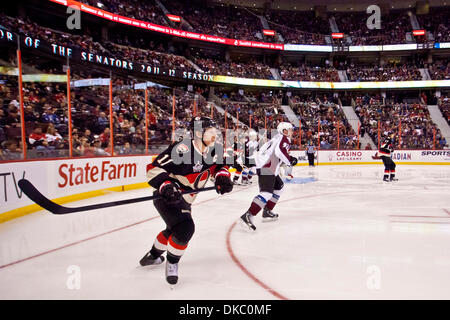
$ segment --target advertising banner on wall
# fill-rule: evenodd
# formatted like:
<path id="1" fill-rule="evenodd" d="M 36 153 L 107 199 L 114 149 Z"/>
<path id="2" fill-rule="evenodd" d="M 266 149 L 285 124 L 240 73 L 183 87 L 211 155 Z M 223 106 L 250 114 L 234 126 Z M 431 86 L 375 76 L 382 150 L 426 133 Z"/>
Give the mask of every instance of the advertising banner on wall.
<path id="1" fill-rule="evenodd" d="M 146 167 L 152 160 L 152 156 L 135 156 L 131 157 L 105 157 L 61 160 L 33 161 L 0 164 L 0 176 L 3 180 L 0 184 L 0 202 L 1 208 L 0 213 L 28 205 L 33 204 L 22 192 L 18 186 L 18 181 L 23 178 L 28 180 L 43 194 L 50 199 L 53 199 L 95 190 L 146 182 Z"/>
<path id="2" fill-rule="evenodd" d="M 318 160 L 319 164 L 339 165 L 340 164 L 382 164 L 382 160 L 371 158 L 378 152 L 375 150 L 318 150 Z M 450 165 L 450 150 L 396 150 L 392 155 L 392 159 L 397 163 L 412 164 L 446 164 Z M 304 151 L 295 151 L 296 156 L 305 156 Z M 306 157 L 304 157 L 304 158 L 306 162 Z"/>

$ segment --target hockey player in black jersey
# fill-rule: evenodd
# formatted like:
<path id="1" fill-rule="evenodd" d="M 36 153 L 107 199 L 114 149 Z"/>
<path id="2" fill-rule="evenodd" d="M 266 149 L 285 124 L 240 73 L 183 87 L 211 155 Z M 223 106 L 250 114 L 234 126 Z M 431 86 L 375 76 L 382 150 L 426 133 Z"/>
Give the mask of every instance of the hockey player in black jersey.
<path id="1" fill-rule="evenodd" d="M 215 122 L 208 117 L 196 117 L 191 122 L 191 130 L 193 138 L 173 143 L 152 162 L 147 167 L 147 176 L 149 185 L 155 188 L 154 194 L 162 197 L 154 201 L 154 205 L 166 224 L 166 228 L 157 235 L 151 250 L 139 261 L 142 266 L 161 264 L 164 260 L 163 253 L 167 251 L 166 276 L 167 282 L 172 285 L 176 284 L 178 280 L 178 263 L 188 245 L 189 241 L 194 234 L 195 226 L 191 214 L 191 205 L 196 198 L 196 194 L 180 194 L 181 191 L 195 190 L 204 187 L 211 176 L 215 178 L 215 185 L 217 193 L 223 194 L 232 191 L 233 186 L 228 169 L 225 164 L 217 164 L 217 156 L 213 148 L 217 135 Z"/>
<path id="2" fill-rule="evenodd" d="M 394 150 L 393 146 L 392 137 L 387 137 L 383 142 L 381 145 L 380 149 L 373 158 L 374 159 L 381 159 L 383 162 L 385 168 L 384 173 L 383 181 L 389 182 L 391 181 L 395 181 L 399 180 L 395 178 L 395 169 L 396 165 L 392 159 L 392 154 Z"/>

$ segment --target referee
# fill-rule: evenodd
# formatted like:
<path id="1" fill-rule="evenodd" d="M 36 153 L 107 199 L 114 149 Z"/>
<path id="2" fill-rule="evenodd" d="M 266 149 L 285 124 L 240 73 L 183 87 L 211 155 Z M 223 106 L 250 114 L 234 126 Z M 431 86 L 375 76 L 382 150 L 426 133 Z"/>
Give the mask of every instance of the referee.
<path id="1" fill-rule="evenodd" d="M 313 145 L 311 141 L 309 141 L 307 148 L 305 152 L 308 158 L 310 168 L 311 167 L 315 167 L 314 162 L 316 150 L 315 146 Z"/>

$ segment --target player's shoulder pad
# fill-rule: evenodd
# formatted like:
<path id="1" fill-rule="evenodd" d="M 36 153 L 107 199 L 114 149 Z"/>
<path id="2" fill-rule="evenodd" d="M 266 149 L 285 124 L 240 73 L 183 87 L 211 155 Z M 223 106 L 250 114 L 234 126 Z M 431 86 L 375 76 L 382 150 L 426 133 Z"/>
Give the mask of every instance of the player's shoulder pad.
<path id="1" fill-rule="evenodd" d="M 182 142 L 178 142 L 172 146 L 172 149 L 175 148 L 176 153 L 180 154 L 184 154 L 189 152 L 191 149 L 191 143 L 187 143 L 184 141 L 180 141 Z"/>

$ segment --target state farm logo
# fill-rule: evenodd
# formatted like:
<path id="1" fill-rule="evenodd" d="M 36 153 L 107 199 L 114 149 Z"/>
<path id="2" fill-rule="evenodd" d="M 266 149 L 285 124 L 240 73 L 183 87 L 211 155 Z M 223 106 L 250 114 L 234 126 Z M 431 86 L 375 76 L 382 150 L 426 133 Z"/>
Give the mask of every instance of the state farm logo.
<path id="1" fill-rule="evenodd" d="M 101 166 L 92 165 L 88 162 L 83 166 L 79 166 L 72 164 L 64 164 L 60 165 L 58 171 L 59 175 L 62 179 L 62 182 L 58 182 L 58 187 L 63 188 L 67 186 L 81 185 L 84 184 L 95 183 L 98 181 L 111 181 L 126 178 L 136 177 L 137 167 L 137 163 L 131 163 L 113 164 L 109 161 L 102 161 Z"/>

